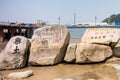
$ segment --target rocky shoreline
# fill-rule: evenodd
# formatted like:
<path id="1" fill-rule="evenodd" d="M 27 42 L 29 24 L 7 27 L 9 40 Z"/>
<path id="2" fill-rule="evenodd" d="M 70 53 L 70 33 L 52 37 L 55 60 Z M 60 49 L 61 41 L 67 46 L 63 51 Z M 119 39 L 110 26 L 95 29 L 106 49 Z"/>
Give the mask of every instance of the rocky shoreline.
<path id="1" fill-rule="evenodd" d="M 97 28 L 87 29 L 85 33 L 81 39 L 73 40 L 72 38 L 70 41 L 70 35 L 67 29 L 64 25 L 50 25 L 52 26 L 47 26 L 43 28 L 37 29 L 34 33 L 32 37 L 32 39 L 28 39 L 22 36 L 18 36 L 12 37 L 9 41 L 6 46 L 2 46 L 2 50 L 3 48 L 5 49 L 1 51 L 0 56 L 0 70 L 4 70 L 5 71 L 0 71 L 3 75 L 4 80 L 16 80 L 20 78 L 13 75 L 21 75 L 24 79 L 24 75 L 28 76 L 26 75 L 28 74 L 20 74 L 23 73 L 31 73 L 27 75 L 29 76 L 30 75 L 34 77 L 32 78 L 27 78 L 25 77 L 26 80 L 40 80 L 38 79 L 45 80 L 120 80 L 119 78 L 120 74 L 120 52 L 120 40 L 119 42 L 120 37 L 120 33 L 119 29 L 111 28 Z M 35 68 L 39 69 L 44 68 L 43 70 L 38 70 L 41 74 L 46 72 L 47 76 L 50 74 L 54 77 L 49 78 L 43 77 L 46 75 L 39 77 L 38 77 L 37 73 L 37 69 L 34 73 Z M 7 72 L 15 71 L 16 73 L 17 69 L 21 73 L 15 74 L 13 73 L 12 77 L 8 76 L 11 74 L 6 74 L 7 70 L 10 70 Z M 24 69 L 26 70 L 31 69 L 30 72 L 25 71 L 21 72 L 20 67 L 21 68 L 27 67 L 25 66 L 30 66 Z M 53 69 L 51 74 L 50 71 L 49 73 L 49 68 Z M 54 71 L 57 71 L 57 76 L 55 75 Z M 59 75 L 59 71 L 62 74 L 66 74 L 64 75 Z M 87 68 L 84 70 L 83 66 Z M 69 77 L 69 70 L 71 74 Z M 36 67 L 30 67 L 32 66 L 38 66 Z M 114 78 L 112 75 L 110 74 L 114 74 Z M 67 70 L 67 67 L 71 67 L 69 68 Z M 76 73 L 78 73 L 74 75 L 75 71 Z M 37 78 L 36 78 L 33 76 L 37 76 Z M 77 65 L 77 69 L 76 71 L 76 67 Z M 65 68 L 63 67 L 68 66 Z M 83 73 L 82 71 L 83 68 Z M 61 71 L 58 70 L 63 70 Z M 21 77 L 20 80 L 22 79 Z"/>

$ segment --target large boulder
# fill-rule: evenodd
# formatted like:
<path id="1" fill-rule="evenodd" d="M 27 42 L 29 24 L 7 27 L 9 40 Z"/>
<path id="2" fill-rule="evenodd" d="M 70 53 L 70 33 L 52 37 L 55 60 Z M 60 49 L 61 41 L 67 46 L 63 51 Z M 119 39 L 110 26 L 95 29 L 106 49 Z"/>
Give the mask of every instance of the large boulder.
<path id="1" fill-rule="evenodd" d="M 25 67 L 26 63 L 27 63 L 29 54 L 28 51 L 30 44 L 29 40 L 26 38 L 22 36 L 14 36 L 16 37 L 12 37 L 7 44 L 5 49 L 4 49 L 2 53 L 0 53 L 0 69 L 13 69 Z"/>
<path id="2" fill-rule="evenodd" d="M 90 28 L 86 29 L 86 30 L 81 40 L 81 42 L 86 43 L 93 43 L 102 44 L 111 45 L 109 46 L 114 47 L 118 41 L 120 37 L 120 29 L 118 28 Z"/>
<path id="3" fill-rule="evenodd" d="M 94 44 L 85 43 L 81 43 L 77 45 L 76 54 L 75 52 L 76 58 L 76 63 L 84 63 L 99 62 L 104 61 L 104 60 L 112 55 L 112 51 L 110 47 L 109 46 Z"/>
<path id="4" fill-rule="evenodd" d="M 64 61 L 69 62 L 75 62 L 75 53 L 77 46 L 76 44 L 69 44 L 68 48 L 67 49 L 66 54 L 64 60 Z"/>
<path id="5" fill-rule="evenodd" d="M 40 28 L 36 30 L 35 31 L 32 37 L 31 44 L 30 54 L 29 61 L 30 65 L 52 65 L 58 63 L 62 61 L 66 52 L 66 49 L 69 42 L 70 36 L 68 31 L 66 27 L 67 26 L 61 25 L 53 25 L 49 26 L 46 26 L 42 28 Z"/>

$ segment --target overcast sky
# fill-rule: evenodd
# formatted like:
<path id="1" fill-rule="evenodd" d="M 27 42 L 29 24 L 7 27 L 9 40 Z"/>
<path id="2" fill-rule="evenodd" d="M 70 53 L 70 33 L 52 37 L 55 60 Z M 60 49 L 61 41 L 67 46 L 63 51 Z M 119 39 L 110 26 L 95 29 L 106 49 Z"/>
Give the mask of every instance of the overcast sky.
<path id="1" fill-rule="evenodd" d="M 0 0 L 0 22 L 4 21 L 7 22 L 7 21 L 14 22 L 18 21 L 19 23 L 23 22 L 28 23 L 36 23 L 38 18 L 38 20 L 44 20 L 51 24 L 58 23 L 58 17 L 60 17 L 60 20 L 62 24 L 73 24 L 74 22 L 74 12 L 76 15 L 76 23 L 89 22 L 94 22 L 95 20 L 95 16 L 97 16 L 97 22 L 99 22 L 113 14 L 117 14 L 120 13 L 120 0 Z"/>

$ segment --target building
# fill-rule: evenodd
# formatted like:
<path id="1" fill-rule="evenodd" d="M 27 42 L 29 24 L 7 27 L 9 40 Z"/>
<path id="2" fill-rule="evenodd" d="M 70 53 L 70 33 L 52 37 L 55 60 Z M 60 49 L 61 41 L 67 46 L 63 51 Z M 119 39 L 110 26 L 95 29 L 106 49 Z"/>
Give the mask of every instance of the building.
<path id="1" fill-rule="evenodd" d="M 13 25 L 0 25 L 0 42 L 8 41 L 11 37 L 18 35 L 24 36 L 28 38 L 31 38 L 35 29 L 39 27 L 27 27 L 23 25 L 22 26 L 18 25 L 11 24 Z"/>
<path id="2" fill-rule="evenodd" d="M 110 26 L 106 23 L 102 23 L 104 22 L 100 23 L 79 23 L 78 26 L 82 27 L 82 26 L 86 27 L 91 26 Z"/>
<path id="3" fill-rule="evenodd" d="M 119 27 L 120 27 L 120 22 L 114 22 L 113 21 L 112 26 Z"/>

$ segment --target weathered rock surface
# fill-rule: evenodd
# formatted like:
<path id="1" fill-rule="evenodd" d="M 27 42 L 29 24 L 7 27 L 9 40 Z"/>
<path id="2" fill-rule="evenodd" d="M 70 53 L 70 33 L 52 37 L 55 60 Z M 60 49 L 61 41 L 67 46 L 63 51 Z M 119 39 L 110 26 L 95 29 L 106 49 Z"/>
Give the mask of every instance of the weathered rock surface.
<path id="1" fill-rule="evenodd" d="M 77 46 L 76 44 L 69 44 L 69 45 L 66 52 L 65 56 L 64 61 L 69 62 L 75 62 L 75 53 Z"/>
<path id="2" fill-rule="evenodd" d="M 31 70 L 26 70 L 28 71 L 19 72 L 15 72 L 8 74 L 8 77 L 11 78 L 17 78 L 17 79 L 21 78 L 25 78 L 29 77 L 33 75 L 33 71 Z"/>
<path id="3" fill-rule="evenodd" d="M 0 72 L 0 80 L 3 80 L 2 74 Z"/>
<path id="4" fill-rule="evenodd" d="M 120 40 L 119 40 L 115 47 L 113 49 L 114 56 L 119 57 L 120 57 Z"/>
<path id="5" fill-rule="evenodd" d="M 28 55 L 28 49 L 30 45 L 30 44 L 28 39 L 22 36 L 14 36 L 16 37 L 12 37 L 7 44 L 6 47 L 2 53 L 0 53 L 0 69 L 14 69 L 18 68 L 25 67 L 25 66 L 27 62 L 29 53 Z"/>
<path id="6" fill-rule="evenodd" d="M 93 44 L 85 43 L 81 43 L 77 45 L 76 54 L 75 52 L 76 58 L 76 63 L 84 63 L 95 62 L 99 62 L 103 61 L 107 58 L 111 56 L 113 54 L 111 48 L 109 46 L 101 45 Z"/>
<path id="7" fill-rule="evenodd" d="M 68 45 L 70 36 L 68 31 L 66 27 L 67 26 L 61 25 L 50 25 L 52 26 L 48 26 L 41 28 L 40 28 L 36 30 L 35 31 L 32 37 L 31 43 L 30 56 L 29 61 L 30 65 L 51 65 L 61 62 L 63 59 L 66 51 L 67 45 Z"/>
<path id="8" fill-rule="evenodd" d="M 109 46 L 114 47 L 118 41 L 120 37 L 120 29 L 116 28 L 118 29 L 114 28 L 88 28 L 85 32 L 81 40 L 81 42 L 86 43 L 93 43 L 102 44 L 111 45 Z"/>
<path id="9" fill-rule="evenodd" d="M 120 58 L 116 57 L 114 57 L 114 56 L 106 60 L 106 63 L 109 63 L 120 62 Z"/>

